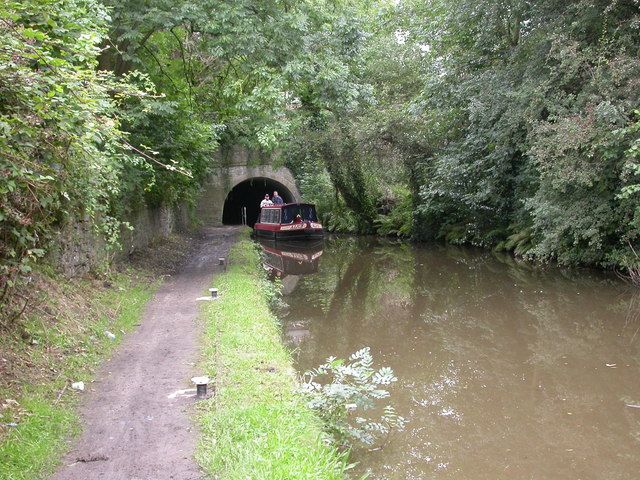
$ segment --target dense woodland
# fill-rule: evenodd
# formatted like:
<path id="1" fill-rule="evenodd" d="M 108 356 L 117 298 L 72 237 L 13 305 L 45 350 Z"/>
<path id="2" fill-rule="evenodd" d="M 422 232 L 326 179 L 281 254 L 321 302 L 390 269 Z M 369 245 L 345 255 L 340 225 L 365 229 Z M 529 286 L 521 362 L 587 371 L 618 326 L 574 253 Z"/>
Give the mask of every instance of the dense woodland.
<path id="1" fill-rule="evenodd" d="M 89 218 L 114 251 L 124 222 L 135 208 L 195 201 L 220 146 L 237 144 L 278 154 L 278 161 L 292 169 L 307 200 L 316 202 L 327 229 L 474 244 L 507 251 L 536 260 L 610 267 L 635 265 L 640 236 L 640 3 L 636 0 L 332 0 L 103 0 L 4 0 L 0 10 L 0 304 L 51 246 L 56 229 L 78 218 Z"/>

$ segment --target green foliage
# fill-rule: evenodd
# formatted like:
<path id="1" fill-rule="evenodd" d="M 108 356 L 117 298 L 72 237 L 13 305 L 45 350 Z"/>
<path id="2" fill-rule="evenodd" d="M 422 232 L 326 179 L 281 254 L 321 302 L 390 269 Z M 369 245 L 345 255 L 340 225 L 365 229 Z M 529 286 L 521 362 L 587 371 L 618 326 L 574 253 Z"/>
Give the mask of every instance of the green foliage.
<path id="1" fill-rule="evenodd" d="M 518 255 L 524 255 L 532 249 L 532 233 L 531 228 L 525 228 L 509 236 L 503 241 L 497 244 L 495 248 L 496 251 L 511 251 Z"/>
<path id="2" fill-rule="evenodd" d="M 375 195 L 371 191 L 374 187 L 375 179 L 370 176 L 366 185 L 356 189 L 351 182 L 339 183 L 338 176 L 335 172 L 333 176 L 329 173 L 323 157 L 307 157 L 302 161 L 298 159 L 289 161 L 288 165 L 293 169 L 302 195 L 305 200 L 316 204 L 319 217 L 325 230 L 330 232 L 351 233 L 371 233 L 375 227 L 376 215 Z M 289 152 L 291 159 L 296 153 L 292 148 Z M 332 162 L 339 164 L 341 160 L 334 158 Z M 365 202 L 368 206 L 363 214 L 363 206 Z M 343 192 L 354 191 L 353 196 Z M 345 196 L 351 200 L 350 204 L 345 200 Z M 303 147 L 310 150 L 308 144 Z M 361 173 L 365 170 L 359 167 Z M 343 178 L 350 178 L 348 174 Z M 309 154 L 308 150 L 305 155 Z"/>
<path id="3" fill-rule="evenodd" d="M 0 9 L 0 315 L 6 318 L 22 310 L 11 297 L 16 285 L 46 253 L 55 234 L 65 223 L 88 219 L 112 250 L 128 217 L 135 209 L 194 202 L 214 163 L 218 144 L 242 144 L 268 152 L 279 151 L 330 230 L 405 236 L 516 249 L 519 255 L 569 264 L 594 263 L 605 265 L 619 264 L 640 241 L 640 209 L 638 175 L 639 108 L 638 5 L 628 1 L 464 1 L 442 0 L 390 2 L 243 0 L 233 2 L 169 0 L 30 0 L 3 2 Z M 511 236 L 527 230 L 527 241 L 515 241 Z"/>
<path id="4" fill-rule="evenodd" d="M 326 231 L 330 232 L 354 234 L 360 233 L 357 219 L 354 213 L 341 202 L 337 202 L 331 210 L 324 213 L 320 218 Z"/>
<path id="5" fill-rule="evenodd" d="M 638 102 L 637 89 L 632 87 L 640 66 L 635 54 L 633 21 L 638 22 L 638 9 L 622 2 L 574 2 L 563 6 L 551 0 L 535 4 L 517 2 L 508 10 L 499 2 L 434 2 L 442 7 L 434 13 L 420 10 L 445 32 L 441 37 L 416 25 L 416 42 L 428 43 L 432 48 L 427 60 L 442 73 L 437 82 L 428 83 L 417 99 L 428 115 L 444 110 L 455 122 L 443 138 L 435 141 L 443 146 L 421 162 L 424 166 L 418 211 L 421 221 L 431 226 L 428 236 L 454 238 L 459 241 L 490 245 L 504 240 L 500 248 L 514 249 L 517 254 L 543 259 L 556 259 L 564 264 L 606 263 L 623 238 L 636 238 L 635 227 L 631 222 L 635 206 L 616 197 L 624 187 L 625 154 L 630 148 L 631 134 L 621 134 Z M 520 225 L 520 230 L 506 239 L 510 224 Z M 491 233 L 501 231 L 506 235 L 491 238 Z M 450 225 L 459 225 L 453 234 Z"/>
<path id="6" fill-rule="evenodd" d="M 212 169 L 214 151 L 218 144 L 219 128 L 185 114 L 185 110 L 177 102 L 160 98 L 131 99 L 121 113 L 125 127 L 130 133 L 130 141 L 136 145 L 153 146 L 153 156 L 169 165 L 178 166 L 189 174 L 181 176 L 174 171 L 165 168 L 165 164 L 128 164 L 122 176 L 121 196 L 120 205 L 130 211 L 145 205 L 153 207 L 176 204 L 180 202 L 195 203 L 200 187 Z"/>
<path id="7" fill-rule="evenodd" d="M 343 6 L 310 1 L 294 2 L 243 0 L 231 2 L 204 1 L 200 2 L 155 0 L 151 9 L 149 3 L 138 0 L 115 1 L 107 0 L 112 9 L 113 25 L 111 36 L 116 47 L 103 56 L 103 65 L 121 72 L 137 68 L 149 73 L 155 84 L 172 99 L 181 101 L 181 110 L 191 112 L 204 119 L 212 117 L 225 129 L 224 140 L 266 150 L 278 147 L 291 131 L 293 116 L 289 114 L 309 98 L 308 92 L 313 89 L 319 93 L 313 100 L 315 106 L 334 108 L 351 104 L 360 93 L 356 85 L 350 82 L 348 69 L 341 60 L 350 53 L 345 38 L 357 42 L 358 25 L 344 19 Z"/>
<path id="8" fill-rule="evenodd" d="M 12 304 L 10 296 L 18 280 L 29 273 L 37 259 L 43 256 L 55 228 L 71 218 L 92 218 L 98 230 L 105 234 L 110 244 L 114 243 L 119 221 L 111 214 L 111 203 L 118 193 L 121 168 L 126 159 L 120 147 L 123 137 L 116 114 L 119 98 L 124 95 L 141 94 L 106 72 L 96 70 L 99 45 L 106 32 L 108 18 L 105 10 L 94 0 L 37 1 L 3 2 L 0 8 L 0 129 L 0 257 L 0 318 L 10 317 Z"/>
<path id="9" fill-rule="evenodd" d="M 305 373 L 301 390 L 308 398 L 309 407 L 318 412 L 329 430 L 339 442 L 348 443 L 354 439 L 366 445 L 371 445 L 382 436 L 388 436 L 393 429 L 402 430 L 406 422 L 404 418 L 397 415 L 393 407 L 389 405 L 383 406 L 383 412 L 379 419 L 374 420 L 360 416 L 357 412 L 375 409 L 380 400 L 387 399 L 390 395 L 386 387 L 397 380 L 391 368 L 383 367 L 378 370 L 373 369 L 373 359 L 367 346 L 349 356 L 349 363 L 331 356 L 323 365 Z M 318 382 L 325 377 L 328 381 L 323 384 Z"/>
<path id="10" fill-rule="evenodd" d="M 375 221 L 376 232 L 380 235 L 388 236 L 407 237 L 411 236 L 413 225 L 413 201 L 410 190 L 403 188 L 398 188 L 393 198 L 391 198 L 389 204 L 384 206 L 388 208 L 388 212 L 378 215 Z"/>
<path id="11" fill-rule="evenodd" d="M 637 30 L 640 14 L 634 2 L 580 1 L 565 3 L 554 0 L 525 2 L 431 0 L 390 3 L 362 3 L 356 21 L 364 31 L 350 65 L 353 78 L 370 87 L 371 98 L 337 114 L 309 114 L 314 121 L 300 124 L 301 142 L 327 170 L 335 190 L 355 216 L 358 231 L 371 231 L 374 223 L 380 233 L 399 231 L 398 225 L 410 226 L 413 237 L 504 248 L 530 258 L 559 261 L 564 264 L 614 264 L 627 255 L 628 243 L 638 246 L 638 127 L 634 112 L 640 104 L 637 83 L 640 67 Z M 412 204 L 411 221 L 406 203 L 398 202 L 398 210 L 386 218 L 376 215 L 386 191 L 408 186 Z"/>
<path id="12" fill-rule="evenodd" d="M 319 118 L 331 111 L 351 110 L 368 92 L 353 76 L 349 59 L 362 36 L 359 23 L 349 20 L 349 6 L 332 2 L 293 2 L 244 0 L 235 2 L 152 1 L 32 0 L 4 2 L 0 8 L 0 161 L 0 296 L 3 318 L 20 312 L 21 306 L 9 300 L 19 278 L 26 279 L 37 259 L 45 255 L 54 236 L 65 224 L 88 219 L 112 250 L 118 247 L 119 233 L 129 217 L 142 207 L 172 206 L 178 202 L 195 203 L 200 187 L 215 164 L 214 153 L 219 143 L 242 144 L 268 151 L 280 146 L 302 120 L 297 110 L 311 111 Z M 358 217 L 360 224 L 371 224 L 371 219 Z M 356 188 L 368 179 L 357 178 Z"/>
<path id="13" fill-rule="evenodd" d="M 629 125 L 617 131 L 621 142 L 629 147 L 625 154 L 624 162 L 622 170 L 622 174 L 623 186 L 617 198 L 625 208 L 628 213 L 625 219 L 629 226 L 629 232 L 625 240 L 638 238 L 640 226 L 640 205 L 638 202 L 638 194 L 640 191 L 640 184 L 636 183 L 640 174 L 640 110 L 634 110 L 635 121 Z"/>

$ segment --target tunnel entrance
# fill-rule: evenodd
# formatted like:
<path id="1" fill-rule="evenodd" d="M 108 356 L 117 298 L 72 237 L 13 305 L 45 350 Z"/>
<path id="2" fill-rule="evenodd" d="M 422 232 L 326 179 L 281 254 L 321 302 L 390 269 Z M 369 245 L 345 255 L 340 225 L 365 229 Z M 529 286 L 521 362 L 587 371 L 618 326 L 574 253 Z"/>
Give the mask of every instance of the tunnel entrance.
<path id="1" fill-rule="evenodd" d="M 223 224 L 228 225 L 238 225 L 242 223 L 242 209 L 246 206 L 247 218 L 247 224 L 252 227 L 257 221 L 260 210 L 259 204 L 266 194 L 272 196 L 274 191 L 278 191 L 280 195 L 285 203 L 290 203 L 295 201 L 294 197 L 290 191 L 281 183 L 271 179 L 263 177 L 256 177 L 241 182 L 234 187 L 228 194 L 224 203 L 223 214 Z"/>

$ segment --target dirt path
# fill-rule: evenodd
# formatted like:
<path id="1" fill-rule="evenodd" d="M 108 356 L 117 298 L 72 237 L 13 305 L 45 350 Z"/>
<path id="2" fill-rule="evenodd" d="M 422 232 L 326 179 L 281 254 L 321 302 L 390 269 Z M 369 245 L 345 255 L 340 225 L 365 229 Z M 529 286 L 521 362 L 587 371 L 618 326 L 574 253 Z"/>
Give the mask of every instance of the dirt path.
<path id="1" fill-rule="evenodd" d="M 236 238 L 237 229 L 232 227 L 204 229 L 192 257 L 182 269 L 163 284 L 147 307 L 140 326 L 126 338 L 114 356 L 102 367 L 83 404 L 82 413 L 84 431 L 52 480 L 161 480 L 165 479 L 196 480 L 202 477 L 192 457 L 196 442 L 196 435 L 188 418 L 190 407 L 194 402 L 193 396 L 173 395 L 177 390 L 192 388 L 190 378 L 197 373 L 193 364 L 198 360 L 198 339 L 201 331 L 197 321 L 199 306 L 196 298 L 202 296 L 211 282 L 212 274 L 219 270 L 218 257 L 226 257 L 229 248 Z"/>

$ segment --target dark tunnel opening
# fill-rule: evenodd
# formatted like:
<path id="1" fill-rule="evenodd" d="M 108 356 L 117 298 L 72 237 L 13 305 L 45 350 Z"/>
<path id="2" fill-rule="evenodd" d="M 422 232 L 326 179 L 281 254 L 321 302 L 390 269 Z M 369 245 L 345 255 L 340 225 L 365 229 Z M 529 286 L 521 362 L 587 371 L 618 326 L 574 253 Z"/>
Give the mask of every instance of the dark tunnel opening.
<path id="1" fill-rule="evenodd" d="M 256 177 L 241 182 L 234 187 L 229 193 L 226 198 L 223 209 L 223 224 L 228 225 L 238 225 L 242 223 L 242 209 L 246 206 L 247 224 L 252 227 L 256 222 L 258 218 L 260 210 L 259 204 L 266 194 L 272 196 L 274 191 L 278 191 L 285 203 L 290 203 L 295 201 L 294 197 L 288 189 L 281 183 L 271 179 L 262 177 Z"/>

